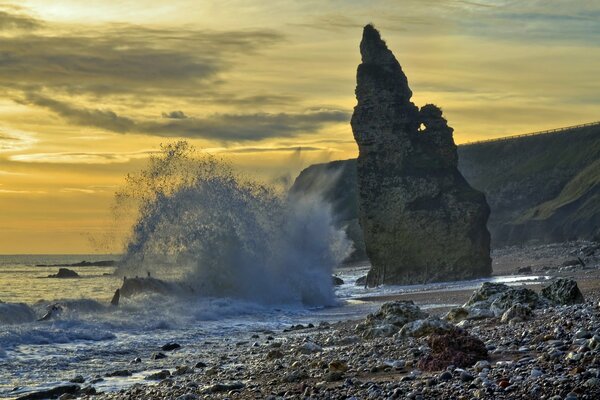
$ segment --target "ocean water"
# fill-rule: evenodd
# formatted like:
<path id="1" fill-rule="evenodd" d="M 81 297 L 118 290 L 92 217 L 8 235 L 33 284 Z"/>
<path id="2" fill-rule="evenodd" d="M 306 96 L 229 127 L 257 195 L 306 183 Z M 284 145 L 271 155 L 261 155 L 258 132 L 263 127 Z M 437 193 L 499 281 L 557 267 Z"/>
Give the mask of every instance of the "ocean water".
<path id="1" fill-rule="evenodd" d="M 310 307 L 300 304 L 268 304 L 223 297 L 167 297 L 155 295 L 142 295 L 129 299 L 122 299 L 119 307 L 110 307 L 109 302 L 114 292 L 121 284 L 121 278 L 112 275 L 116 267 L 71 267 L 82 276 L 78 279 L 55 279 L 46 277 L 56 272 L 59 267 L 40 267 L 35 264 L 69 264 L 84 260 L 91 261 L 115 259 L 113 255 L 67 255 L 63 256 L 0 256 L 0 326 L 0 397 L 10 398 L 28 391 L 51 387 L 80 375 L 90 379 L 116 370 L 129 369 L 137 371 L 131 378 L 106 378 L 94 386 L 99 390 L 117 390 L 143 380 L 144 376 L 155 370 L 185 364 L 189 354 L 202 355 L 206 350 L 206 342 L 225 344 L 248 338 L 251 332 L 277 331 L 298 323 L 357 319 L 378 308 L 381 304 L 356 300 L 364 297 L 407 292 L 469 289 L 478 287 L 484 280 L 453 282 L 411 286 L 387 286 L 370 289 L 354 285 L 356 279 L 367 272 L 368 265 L 335 271 L 346 282 L 335 290 L 335 303 L 330 307 Z M 178 342 L 186 349 L 158 363 L 149 359 L 166 342 Z M 487 279 L 515 284 L 538 281 L 546 277 L 524 277 L 512 276 Z M 61 304 L 63 312 L 48 321 L 38 321 L 55 302 Z M 132 365 L 131 361 L 139 356 L 143 363 Z"/>

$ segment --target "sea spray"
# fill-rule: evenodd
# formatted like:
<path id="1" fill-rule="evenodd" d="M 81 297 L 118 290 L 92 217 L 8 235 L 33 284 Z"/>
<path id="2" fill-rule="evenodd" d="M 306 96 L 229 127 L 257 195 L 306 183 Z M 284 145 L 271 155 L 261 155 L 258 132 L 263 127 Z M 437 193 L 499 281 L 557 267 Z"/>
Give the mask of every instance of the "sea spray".
<path id="1" fill-rule="evenodd" d="M 148 168 L 136 175 L 129 175 L 126 187 L 118 193 L 118 200 L 123 203 L 133 201 L 137 206 L 137 218 L 123 258 L 117 272 L 124 276 L 144 276 L 148 274 L 184 284 L 201 296 L 237 298 L 267 304 L 295 303 L 313 306 L 334 304 L 334 300 L 331 278 L 332 269 L 350 253 L 352 247 L 343 230 L 334 228 L 330 206 L 324 202 L 319 194 L 304 196 L 299 194 L 287 195 L 274 187 L 237 175 L 229 165 L 209 155 L 196 153 L 187 142 L 182 141 L 163 146 L 161 152 L 151 157 Z"/>

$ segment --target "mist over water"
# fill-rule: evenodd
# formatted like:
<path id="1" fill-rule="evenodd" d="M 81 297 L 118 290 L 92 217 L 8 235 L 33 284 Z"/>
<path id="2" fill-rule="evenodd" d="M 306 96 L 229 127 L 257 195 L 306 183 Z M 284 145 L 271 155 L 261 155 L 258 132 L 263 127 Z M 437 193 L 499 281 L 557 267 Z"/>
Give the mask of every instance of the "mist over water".
<path id="1" fill-rule="evenodd" d="M 265 304 L 301 304 L 309 306 L 334 305 L 334 297 L 331 279 L 332 270 L 350 253 L 352 247 L 343 230 L 334 228 L 331 208 L 317 193 L 309 196 L 289 195 L 276 188 L 236 174 L 230 166 L 209 155 L 199 155 L 184 141 L 162 147 L 162 152 L 151 158 L 148 168 L 136 175 L 129 176 L 127 184 L 118 195 L 118 204 L 135 203 L 138 215 L 124 256 L 117 273 L 124 276 L 143 276 L 147 274 L 183 284 L 200 296 L 237 298 Z M 335 181 L 336 175 L 324 179 L 323 188 Z"/>

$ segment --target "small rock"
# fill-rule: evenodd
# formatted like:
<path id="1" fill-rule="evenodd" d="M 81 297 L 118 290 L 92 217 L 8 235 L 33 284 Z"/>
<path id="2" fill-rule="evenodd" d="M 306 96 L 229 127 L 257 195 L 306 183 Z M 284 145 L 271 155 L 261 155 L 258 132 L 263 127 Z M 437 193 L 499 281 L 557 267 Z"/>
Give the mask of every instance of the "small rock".
<path id="1" fill-rule="evenodd" d="M 145 380 L 162 380 L 167 378 L 171 376 L 170 372 L 167 370 L 162 370 L 162 371 L 152 374 L 149 375 L 145 377 Z"/>
<path id="2" fill-rule="evenodd" d="M 168 343 L 164 345 L 161 348 L 162 351 L 170 351 L 175 350 L 181 348 L 181 347 L 182 346 L 177 343 Z"/>

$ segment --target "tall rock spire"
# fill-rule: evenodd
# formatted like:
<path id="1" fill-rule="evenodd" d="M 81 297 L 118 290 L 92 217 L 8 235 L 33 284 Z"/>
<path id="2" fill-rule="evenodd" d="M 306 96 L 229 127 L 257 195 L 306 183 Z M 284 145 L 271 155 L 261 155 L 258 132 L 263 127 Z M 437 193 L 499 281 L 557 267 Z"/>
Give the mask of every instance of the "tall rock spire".
<path id="1" fill-rule="evenodd" d="M 484 195 L 471 187 L 457 169 L 457 152 L 452 136 L 453 132 L 437 106 L 429 104 L 420 110 L 411 102 L 412 92 L 401 66 L 373 26 L 366 25 L 360 46 L 362 61 L 358 68 L 356 93 L 357 101 L 351 123 L 355 139 L 359 147 L 357 170 L 359 189 L 359 219 L 364 235 L 367 252 L 372 265 L 367 284 L 372 286 L 382 283 L 414 283 L 471 278 L 489 275 L 491 271 L 490 236 L 485 226 L 490 212 Z"/>

